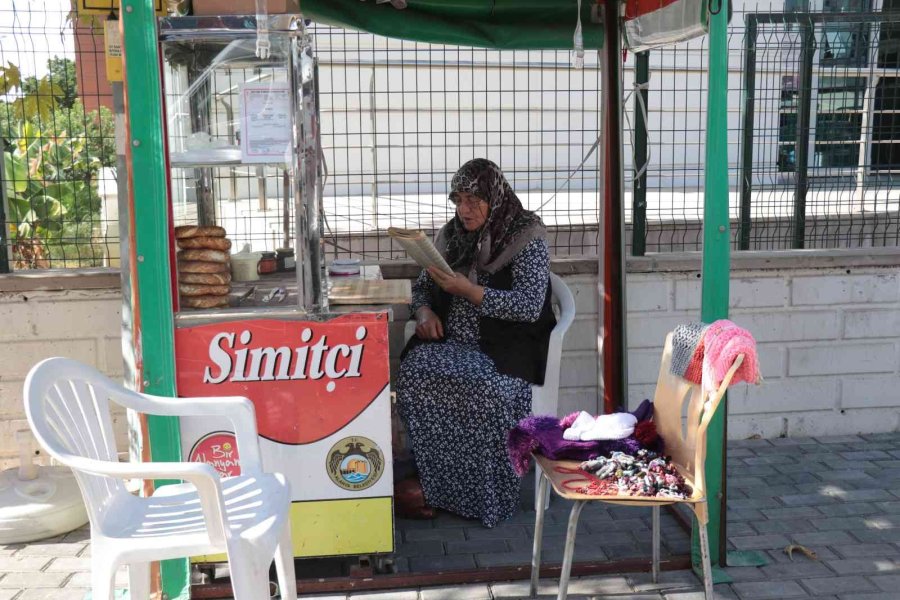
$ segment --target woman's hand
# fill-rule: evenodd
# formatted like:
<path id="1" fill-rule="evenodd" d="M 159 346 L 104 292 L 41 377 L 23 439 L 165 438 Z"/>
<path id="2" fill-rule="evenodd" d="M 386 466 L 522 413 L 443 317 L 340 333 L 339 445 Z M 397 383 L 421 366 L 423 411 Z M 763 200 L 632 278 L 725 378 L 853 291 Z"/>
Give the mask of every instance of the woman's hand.
<path id="1" fill-rule="evenodd" d="M 416 326 L 415 333 L 420 339 L 429 340 L 438 340 L 444 337 L 443 327 L 439 317 L 427 306 L 423 306 L 416 311 Z"/>
<path id="2" fill-rule="evenodd" d="M 428 272 L 434 281 L 447 293 L 465 298 L 477 306 L 480 305 L 484 294 L 484 288 L 471 282 L 467 277 L 459 273 L 449 274 L 435 267 L 429 267 Z"/>

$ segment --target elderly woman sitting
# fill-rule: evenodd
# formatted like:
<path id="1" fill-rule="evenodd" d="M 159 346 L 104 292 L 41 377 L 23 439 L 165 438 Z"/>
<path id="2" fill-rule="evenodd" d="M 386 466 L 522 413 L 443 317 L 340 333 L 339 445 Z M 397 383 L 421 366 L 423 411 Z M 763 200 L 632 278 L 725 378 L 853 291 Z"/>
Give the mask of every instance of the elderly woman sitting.
<path id="1" fill-rule="evenodd" d="M 519 501 L 520 483 L 509 462 L 505 442 L 508 431 L 531 410 L 531 383 L 542 383 L 550 334 L 556 322 L 550 304 L 549 257 L 545 226 L 535 213 L 525 210 L 497 165 L 487 159 L 475 159 L 462 166 L 452 179 L 450 199 L 456 207 L 456 216 L 439 231 L 435 244 L 455 272 L 452 276 L 435 269 L 423 270 L 413 288 L 413 308 L 417 321 L 416 334 L 403 353 L 397 388 L 398 406 L 406 423 L 426 502 L 491 527 L 514 514 Z"/>

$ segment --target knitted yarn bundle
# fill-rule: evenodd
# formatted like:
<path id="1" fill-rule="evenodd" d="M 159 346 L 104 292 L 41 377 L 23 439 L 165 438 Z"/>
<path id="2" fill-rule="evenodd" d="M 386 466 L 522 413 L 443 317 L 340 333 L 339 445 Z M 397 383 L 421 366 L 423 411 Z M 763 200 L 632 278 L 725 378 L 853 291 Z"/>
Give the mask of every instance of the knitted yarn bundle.
<path id="1" fill-rule="evenodd" d="M 649 450 L 642 449 L 633 455 L 621 452 L 614 452 L 608 457 L 603 456 L 583 462 L 578 466 L 581 470 L 594 474 L 595 479 L 588 484 L 577 489 L 579 493 L 594 495 L 616 495 L 623 496 L 660 497 L 676 499 L 683 499 L 689 497 L 691 493 L 690 488 L 667 457 L 661 456 Z"/>

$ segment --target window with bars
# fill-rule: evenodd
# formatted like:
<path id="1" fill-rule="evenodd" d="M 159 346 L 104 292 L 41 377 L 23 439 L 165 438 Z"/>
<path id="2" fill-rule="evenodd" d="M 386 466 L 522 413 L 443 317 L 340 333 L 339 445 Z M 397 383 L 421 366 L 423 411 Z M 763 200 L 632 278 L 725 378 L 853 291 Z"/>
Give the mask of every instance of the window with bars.
<path id="1" fill-rule="evenodd" d="M 817 49 L 814 70 L 812 100 L 813 119 L 809 169 L 812 177 L 825 177 L 849 175 L 857 171 L 861 174 L 880 174 L 900 172 L 900 71 L 895 77 L 893 70 L 900 69 L 900 22 L 887 19 L 879 24 L 852 22 L 818 24 L 816 33 Z M 797 172 L 796 156 L 798 105 L 801 97 L 798 74 L 782 75 L 776 167 L 781 174 Z M 867 10 L 871 5 L 870 0 L 823 0 L 823 12 L 841 12 Z M 886 0 L 883 8 L 887 11 L 900 10 L 900 0 Z"/>
<path id="2" fill-rule="evenodd" d="M 872 121 L 872 133 L 870 161 L 872 172 L 900 172 L 900 77 L 889 77 L 881 76 L 875 88 L 875 97 Z"/>

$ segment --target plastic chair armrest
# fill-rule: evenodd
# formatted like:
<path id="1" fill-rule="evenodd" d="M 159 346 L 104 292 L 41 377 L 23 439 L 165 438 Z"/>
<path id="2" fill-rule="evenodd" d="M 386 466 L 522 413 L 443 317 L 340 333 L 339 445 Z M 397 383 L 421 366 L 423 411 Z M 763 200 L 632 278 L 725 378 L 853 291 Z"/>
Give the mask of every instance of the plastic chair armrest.
<path id="1" fill-rule="evenodd" d="M 225 543 L 226 530 L 223 513 L 224 503 L 219 475 L 209 464 L 194 462 L 154 462 L 144 463 L 104 461 L 72 456 L 66 461 L 73 470 L 122 479 L 182 479 L 194 485 L 197 490 L 208 533 L 212 544 L 220 546 Z"/>
<path id="2" fill-rule="evenodd" d="M 404 329 L 404 344 L 408 343 L 411 338 L 415 335 L 416 322 L 415 320 L 411 320 L 406 322 Z"/>
<path id="3" fill-rule="evenodd" d="M 165 416 L 218 416 L 227 418 L 233 426 L 239 453 L 242 473 L 259 473 L 262 469 L 254 404 L 248 399 L 238 396 L 176 398 L 130 392 L 114 396 L 115 400 L 128 408 L 144 413 Z"/>

